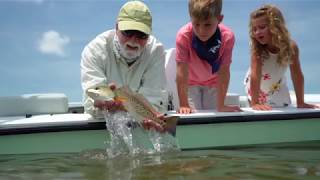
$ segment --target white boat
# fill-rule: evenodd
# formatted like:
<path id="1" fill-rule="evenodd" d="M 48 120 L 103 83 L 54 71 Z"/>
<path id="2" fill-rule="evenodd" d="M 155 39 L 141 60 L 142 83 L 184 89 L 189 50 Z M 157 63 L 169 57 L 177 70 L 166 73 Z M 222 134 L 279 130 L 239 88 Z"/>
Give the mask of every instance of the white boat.
<path id="1" fill-rule="evenodd" d="M 81 105 L 70 104 L 68 108 L 66 97 L 61 94 L 39 94 L 37 95 L 26 95 L 19 97 L 12 97 L 0 98 L 1 103 L 5 102 L 5 105 L 1 104 L 0 117 L 0 154 L 55 153 L 78 152 L 93 149 L 106 149 L 105 143 L 109 138 L 104 119 L 94 119 L 88 114 L 83 114 Z M 182 150 L 221 148 L 240 146 L 294 142 L 320 141 L 320 109 L 299 109 L 292 107 L 277 109 L 270 111 L 255 111 L 247 107 L 242 107 L 243 112 L 238 112 L 226 113 L 210 111 L 203 111 L 188 115 L 181 115 L 177 126 L 176 135 L 177 141 Z M 320 100 L 320 95 L 306 95 L 306 99 Z M 7 110 L 13 114 L 9 114 L 3 110 Z"/>
<path id="2" fill-rule="evenodd" d="M 56 153 L 79 152 L 92 149 L 105 149 L 109 136 L 104 119 L 94 119 L 88 114 L 84 114 L 81 103 L 68 103 L 68 98 L 63 94 L 28 94 L 24 95 L 11 97 L 0 97 L 0 154 Z M 248 107 L 248 103 L 246 97 L 233 94 L 228 94 L 226 101 L 227 104 L 241 105 L 243 112 L 234 112 L 226 113 L 211 111 L 201 111 L 188 115 L 181 115 L 179 119 L 175 137 L 182 150 L 221 148 L 267 144 L 299 142 L 320 141 L 320 109 L 298 109 L 293 106 L 269 111 L 255 111 Z M 175 64 L 172 62 L 174 50 L 172 49 L 167 52 L 167 58 L 166 67 L 168 79 L 174 74 Z M 310 103 L 320 103 L 320 94 L 305 94 L 305 100 Z M 175 83 L 170 80 L 168 89 L 172 92 L 174 106 L 177 107 L 177 97 L 175 89 Z M 293 104 L 295 104 L 295 98 L 293 98 Z"/>

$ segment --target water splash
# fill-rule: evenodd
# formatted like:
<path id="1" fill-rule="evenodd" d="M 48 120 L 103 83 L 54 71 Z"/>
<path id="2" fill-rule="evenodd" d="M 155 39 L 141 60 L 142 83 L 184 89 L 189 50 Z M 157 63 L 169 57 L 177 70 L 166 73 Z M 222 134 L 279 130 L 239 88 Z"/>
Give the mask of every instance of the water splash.
<path id="1" fill-rule="evenodd" d="M 180 148 L 177 142 L 177 139 L 170 134 L 168 133 L 161 134 L 157 132 L 154 130 L 149 130 L 148 133 L 149 137 L 155 151 L 155 152 L 159 153 L 166 152 L 170 152 L 179 151 L 180 149 Z"/>
<path id="2" fill-rule="evenodd" d="M 161 134 L 153 130 L 148 131 L 141 128 L 131 115 L 127 112 L 118 112 L 112 113 L 105 111 L 104 115 L 106 122 L 106 124 L 110 137 L 109 141 L 107 141 L 107 148 L 106 150 L 108 157 L 113 158 L 122 155 L 127 155 L 132 156 L 140 154 L 151 154 L 178 151 L 180 150 L 176 138 L 167 133 L 163 133 Z"/>

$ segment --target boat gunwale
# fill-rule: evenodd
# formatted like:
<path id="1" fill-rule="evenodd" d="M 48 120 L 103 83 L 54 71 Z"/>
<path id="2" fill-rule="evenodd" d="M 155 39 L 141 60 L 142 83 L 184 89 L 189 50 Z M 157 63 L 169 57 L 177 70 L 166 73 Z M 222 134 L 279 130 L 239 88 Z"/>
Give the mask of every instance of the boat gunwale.
<path id="1" fill-rule="evenodd" d="M 288 120 L 309 119 L 315 119 L 319 118 L 320 121 L 320 111 L 316 111 L 314 112 L 308 112 L 290 113 L 268 114 L 259 114 L 237 115 L 226 116 L 204 117 L 183 117 L 183 116 L 179 118 L 178 125 L 186 125 L 205 124 L 212 124 L 225 123 L 250 122 L 271 121 L 281 121 Z"/>
<path id="2" fill-rule="evenodd" d="M 252 122 L 275 121 L 301 120 L 306 119 L 313 119 L 320 120 L 320 111 L 310 111 L 308 112 L 285 113 L 269 114 L 242 114 L 223 116 L 215 115 L 217 116 L 201 117 L 196 117 L 180 116 L 178 122 L 178 126 L 186 126 L 197 125 L 212 124 L 233 123 Z M 60 123 L 56 124 L 50 124 L 46 125 L 32 124 L 32 126 L 22 127 L 17 126 L 15 127 L 11 126 L 3 128 L 4 127 L 0 127 L 0 136 L 11 135 L 25 134 L 40 133 L 61 132 L 68 131 L 99 130 L 103 130 L 107 129 L 105 121 L 99 120 L 93 121 L 92 119 L 87 121 L 79 121 L 69 122 L 65 124 Z"/>

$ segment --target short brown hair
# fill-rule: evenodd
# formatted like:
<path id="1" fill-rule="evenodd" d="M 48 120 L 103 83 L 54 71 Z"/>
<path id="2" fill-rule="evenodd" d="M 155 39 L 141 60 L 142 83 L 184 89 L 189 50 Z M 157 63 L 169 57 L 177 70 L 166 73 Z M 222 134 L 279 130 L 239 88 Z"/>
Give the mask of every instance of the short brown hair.
<path id="1" fill-rule="evenodd" d="M 217 17 L 221 15 L 222 7 L 222 0 L 189 0 L 189 14 L 191 18 L 193 18 L 201 20 L 205 20 L 212 17 Z"/>

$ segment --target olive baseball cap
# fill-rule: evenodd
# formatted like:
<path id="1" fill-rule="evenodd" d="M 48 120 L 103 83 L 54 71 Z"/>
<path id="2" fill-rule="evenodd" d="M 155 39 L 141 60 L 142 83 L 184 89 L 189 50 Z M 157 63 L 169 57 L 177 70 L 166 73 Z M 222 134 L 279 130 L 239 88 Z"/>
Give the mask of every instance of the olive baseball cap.
<path id="1" fill-rule="evenodd" d="M 130 1 L 125 4 L 122 7 L 119 12 L 118 19 L 117 17 L 118 25 L 118 29 L 122 31 L 127 30 L 137 30 L 143 32 L 147 34 L 151 34 L 152 28 L 152 18 L 151 13 L 149 9 L 143 2 L 139 1 Z"/>

